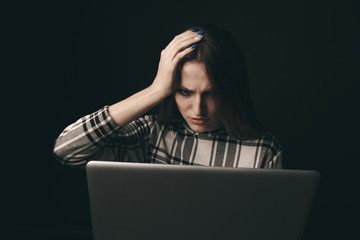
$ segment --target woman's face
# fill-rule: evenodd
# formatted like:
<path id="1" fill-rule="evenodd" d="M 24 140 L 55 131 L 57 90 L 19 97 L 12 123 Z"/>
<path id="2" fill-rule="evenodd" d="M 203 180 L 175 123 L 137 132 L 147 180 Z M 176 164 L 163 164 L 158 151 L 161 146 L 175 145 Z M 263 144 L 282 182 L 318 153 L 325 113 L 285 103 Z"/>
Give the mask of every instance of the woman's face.
<path id="1" fill-rule="evenodd" d="M 222 123 L 218 114 L 212 92 L 211 86 L 204 67 L 202 63 L 192 61 L 185 63 L 182 69 L 182 76 L 180 86 L 175 95 L 175 100 L 178 108 L 183 117 L 192 130 L 196 132 L 208 132 L 216 130 L 222 126 Z"/>

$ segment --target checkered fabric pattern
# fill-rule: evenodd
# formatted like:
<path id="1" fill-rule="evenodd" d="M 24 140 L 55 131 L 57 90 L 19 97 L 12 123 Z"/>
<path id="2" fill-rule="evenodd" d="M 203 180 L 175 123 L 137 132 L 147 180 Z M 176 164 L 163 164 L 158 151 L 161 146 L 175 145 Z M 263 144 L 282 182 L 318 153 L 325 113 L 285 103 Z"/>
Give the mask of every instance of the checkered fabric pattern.
<path id="1" fill-rule="evenodd" d="M 246 141 L 232 138 L 222 129 L 213 132 L 203 133 L 194 132 L 184 121 L 179 121 L 167 126 L 160 124 L 155 120 L 155 116 L 144 116 L 123 127 L 116 124 L 108 114 L 107 105 L 96 112 L 83 117 L 69 126 L 60 134 L 55 143 L 54 154 L 63 165 L 84 166 L 90 160 L 130 161 L 135 162 L 167 164 L 193 165 L 227 167 L 268 168 L 281 168 L 282 160 L 282 150 L 278 140 L 270 133 L 264 132 L 260 138 Z"/>

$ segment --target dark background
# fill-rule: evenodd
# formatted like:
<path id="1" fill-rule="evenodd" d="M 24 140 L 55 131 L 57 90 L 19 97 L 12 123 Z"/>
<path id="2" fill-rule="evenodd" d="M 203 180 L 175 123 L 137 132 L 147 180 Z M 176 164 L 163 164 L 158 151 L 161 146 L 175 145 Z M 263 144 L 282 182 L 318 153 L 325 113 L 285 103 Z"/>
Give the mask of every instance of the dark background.
<path id="1" fill-rule="evenodd" d="M 10 1 L 0 6 L 1 30 L 2 125 L 3 129 L 2 160 L 2 219 L 8 223 L 4 227 L 8 239 L 32 238 L 41 239 L 91 239 L 91 225 L 85 171 L 63 167 L 52 157 L 52 147 L 59 133 L 68 125 L 84 115 L 95 111 L 105 105 L 112 104 L 148 86 L 155 76 L 160 52 L 176 34 L 181 33 L 188 24 L 204 21 L 210 21 L 233 33 L 243 50 L 249 69 L 254 104 L 260 119 L 280 140 L 286 152 L 284 167 L 291 169 L 315 169 L 322 173 L 322 181 L 307 226 L 304 239 L 345 239 L 359 236 L 357 229 L 359 222 L 359 153 L 358 149 L 359 125 L 358 109 L 360 34 L 358 1 L 302 0 L 296 1 L 280 0 L 222 1 L 168 1 L 156 2 L 146 1 L 129 3 L 109 1 Z"/>

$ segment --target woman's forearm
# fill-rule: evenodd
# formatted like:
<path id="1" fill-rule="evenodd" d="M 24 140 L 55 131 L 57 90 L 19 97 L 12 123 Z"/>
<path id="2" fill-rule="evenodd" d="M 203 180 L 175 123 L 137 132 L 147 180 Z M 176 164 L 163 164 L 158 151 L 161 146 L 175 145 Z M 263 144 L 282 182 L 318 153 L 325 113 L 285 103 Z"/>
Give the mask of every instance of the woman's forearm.
<path id="1" fill-rule="evenodd" d="M 109 114 L 114 121 L 120 126 L 124 126 L 136 119 L 155 106 L 161 102 L 167 95 L 159 88 L 152 85 L 151 86 L 131 96 L 126 99 L 112 105 L 108 107 Z"/>

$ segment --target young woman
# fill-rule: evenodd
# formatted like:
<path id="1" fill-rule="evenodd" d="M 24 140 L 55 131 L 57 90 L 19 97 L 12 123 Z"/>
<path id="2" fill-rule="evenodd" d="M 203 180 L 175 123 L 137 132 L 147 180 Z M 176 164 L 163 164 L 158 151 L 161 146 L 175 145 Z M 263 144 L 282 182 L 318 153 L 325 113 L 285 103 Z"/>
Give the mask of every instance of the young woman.
<path id="1" fill-rule="evenodd" d="M 148 163 L 179 164 L 232 167 L 267 168 L 281 168 L 282 151 L 279 142 L 273 135 L 259 127 L 250 101 L 246 64 L 241 51 L 233 37 L 227 32 L 211 24 L 204 24 L 192 28 L 176 36 L 161 53 L 157 74 L 152 84 L 145 89 L 124 100 L 110 106 L 106 106 L 94 113 L 83 117 L 66 128 L 55 142 L 54 155 L 65 165 L 83 166 L 90 160 L 134 161 Z M 143 115 L 151 109 L 160 104 L 158 115 Z"/>

